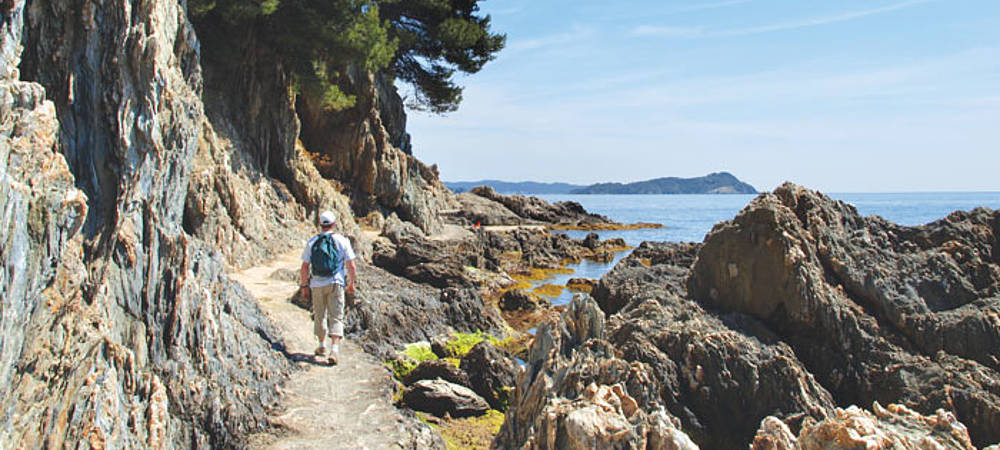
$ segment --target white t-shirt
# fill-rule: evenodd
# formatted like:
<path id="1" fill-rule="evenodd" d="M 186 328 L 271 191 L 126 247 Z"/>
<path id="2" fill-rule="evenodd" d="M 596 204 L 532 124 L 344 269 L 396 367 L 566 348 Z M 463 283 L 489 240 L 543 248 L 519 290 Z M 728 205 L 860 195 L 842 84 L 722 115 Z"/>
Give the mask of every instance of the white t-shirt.
<path id="1" fill-rule="evenodd" d="M 311 288 L 319 287 L 334 284 L 345 286 L 345 270 L 344 263 L 355 259 L 355 255 L 348 239 L 340 234 L 336 234 L 331 231 L 325 233 L 332 235 L 334 241 L 339 255 L 338 266 L 332 277 L 323 277 L 312 275 L 310 283 Z M 311 263 L 311 252 L 313 245 L 320 235 L 316 235 L 309 240 L 306 245 L 301 260 L 306 263 Z"/>

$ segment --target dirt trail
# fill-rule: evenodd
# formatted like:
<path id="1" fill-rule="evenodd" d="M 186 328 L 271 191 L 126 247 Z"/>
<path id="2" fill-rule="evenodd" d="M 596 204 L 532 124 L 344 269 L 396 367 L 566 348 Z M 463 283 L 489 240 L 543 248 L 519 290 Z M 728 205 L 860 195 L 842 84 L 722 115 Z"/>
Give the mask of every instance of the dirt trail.
<path id="1" fill-rule="evenodd" d="M 286 301 L 296 292 L 298 283 L 281 279 L 296 279 L 300 263 L 298 251 L 292 251 L 264 264 L 230 275 L 255 296 L 261 308 L 281 331 L 287 354 L 299 368 L 284 387 L 280 406 L 269 417 L 270 421 L 283 427 L 279 434 L 260 434 L 252 436 L 248 443 L 250 448 L 287 449 L 296 448 L 390 449 L 420 447 L 422 442 L 433 441 L 428 428 L 415 419 L 405 415 L 392 404 L 393 387 L 391 377 L 381 364 L 348 340 L 341 345 L 340 364 L 334 367 L 314 363 L 312 357 L 317 342 L 312 332 L 310 313 Z M 284 269 L 284 277 L 271 277 L 275 272 Z"/>

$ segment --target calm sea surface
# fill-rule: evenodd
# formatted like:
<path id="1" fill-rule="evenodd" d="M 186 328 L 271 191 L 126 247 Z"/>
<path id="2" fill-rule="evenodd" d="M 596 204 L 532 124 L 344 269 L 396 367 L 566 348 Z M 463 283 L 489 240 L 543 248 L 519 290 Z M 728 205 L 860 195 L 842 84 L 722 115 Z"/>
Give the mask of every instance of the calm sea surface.
<path id="1" fill-rule="evenodd" d="M 661 223 L 665 228 L 657 229 L 600 232 L 602 239 L 620 237 L 634 247 L 644 241 L 686 241 L 701 242 L 708 231 L 718 222 L 731 219 L 756 196 L 752 195 L 537 195 L 550 202 L 569 200 L 580 202 L 588 211 L 604 215 L 615 221 L 626 223 L 643 222 Z M 830 194 L 833 198 L 851 203 L 864 215 L 878 215 L 888 220 L 905 225 L 918 225 L 938 220 L 957 210 L 968 210 L 981 206 L 1000 210 L 1000 192 L 972 193 Z M 627 254 L 622 252 L 612 263 L 585 262 L 571 267 L 576 270 L 576 274 L 559 276 L 543 283 L 564 284 L 571 277 L 599 278 Z M 554 304 L 565 304 L 573 297 L 567 290 L 561 296 L 553 300 Z M 586 232 L 569 231 L 570 237 L 584 237 Z"/>

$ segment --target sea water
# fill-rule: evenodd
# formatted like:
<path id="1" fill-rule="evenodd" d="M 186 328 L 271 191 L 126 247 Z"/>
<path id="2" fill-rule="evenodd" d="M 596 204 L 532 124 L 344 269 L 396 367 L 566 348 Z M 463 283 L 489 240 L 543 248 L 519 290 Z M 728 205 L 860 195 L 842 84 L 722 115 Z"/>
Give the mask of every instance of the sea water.
<path id="1" fill-rule="evenodd" d="M 579 203 L 588 211 L 606 216 L 614 221 L 623 223 L 650 222 L 665 225 L 660 229 L 625 230 L 599 232 L 601 239 L 621 237 L 631 246 L 637 246 L 644 241 L 676 241 L 701 242 L 716 223 L 731 219 L 753 199 L 755 195 L 552 195 L 537 195 L 550 202 L 571 200 Z M 970 210 L 977 207 L 1000 209 L 1000 192 L 965 192 L 961 193 L 858 193 L 830 194 L 831 197 L 854 205 L 862 215 L 878 215 L 890 221 L 905 225 L 919 225 L 942 219 L 955 210 Z M 575 273 L 568 275 L 560 275 L 542 282 L 563 285 L 572 277 L 600 278 L 629 252 L 620 252 L 610 264 L 589 261 L 569 266 Z M 552 299 L 555 305 L 568 303 L 572 298 L 572 293 L 565 289 L 559 297 Z M 568 236 L 582 239 L 588 232 L 567 231 Z"/>

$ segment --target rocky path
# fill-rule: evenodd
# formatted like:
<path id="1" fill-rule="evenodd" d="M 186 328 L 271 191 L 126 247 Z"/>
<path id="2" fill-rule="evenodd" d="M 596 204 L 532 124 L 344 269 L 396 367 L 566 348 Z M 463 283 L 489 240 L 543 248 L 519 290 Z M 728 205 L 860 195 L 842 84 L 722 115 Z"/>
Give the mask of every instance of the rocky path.
<path id="1" fill-rule="evenodd" d="M 286 449 L 299 448 L 376 449 L 423 448 L 434 441 L 429 428 L 392 405 L 393 385 L 389 374 L 380 363 L 365 353 L 354 343 L 347 341 L 341 346 L 341 362 L 336 366 L 315 363 L 311 357 L 316 345 L 309 313 L 287 301 L 297 290 L 296 276 L 300 263 L 298 251 L 292 251 L 267 263 L 230 275 L 233 279 L 243 284 L 256 298 L 261 308 L 281 330 L 287 356 L 299 367 L 283 389 L 281 403 L 268 419 L 282 431 L 251 436 L 247 445 L 251 448 Z"/>

